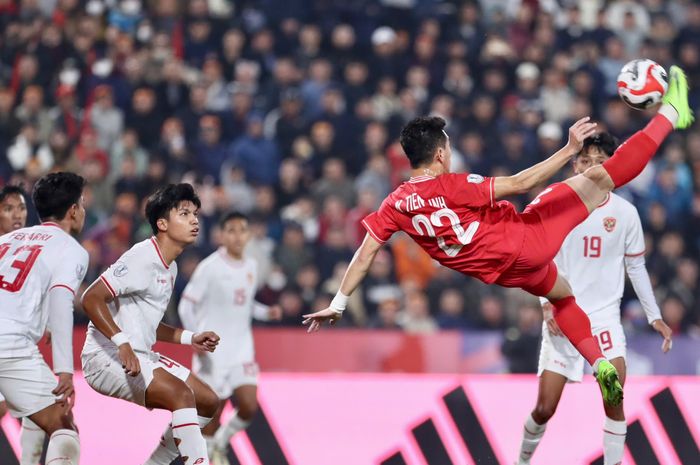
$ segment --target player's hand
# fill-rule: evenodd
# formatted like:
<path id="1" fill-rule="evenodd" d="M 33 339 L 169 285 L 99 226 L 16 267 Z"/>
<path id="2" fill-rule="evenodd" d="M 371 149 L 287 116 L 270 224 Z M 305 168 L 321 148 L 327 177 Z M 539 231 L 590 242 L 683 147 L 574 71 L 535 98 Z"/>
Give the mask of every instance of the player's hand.
<path id="1" fill-rule="evenodd" d="M 548 330 L 552 336 L 563 336 L 563 333 L 556 322 L 553 316 L 553 305 L 548 302 L 543 305 L 543 317 L 546 323 Z"/>
<path id="2" fill-rule="evenodd" d="M 211 331 L 204 331 L 194 334 L 192 338 L 192 345 L 195 350 L 199 352 L 214 352 L 221 338 L 215 333 Z"/>
<path id="3" fill-rule="evenodd" d="M 137 376 L 140 372 L 140 363 L 130 344 L 128 343 L 124 343 L 119 346 L 118 349 L 119 358 L 126 373 L 131 376 Z"/>
<path id="4" fill-rule="evenodd" d="M 662 352 L 666 353 L 671 350 L 672 346 L 672 331 L 665 323 L 662 319 L 658 319 L 652 322 L 652 326 L 659 334 L 663 336 L 664 340 L 662 344 Z"/>
<path id="5" fill-rule="evenodd" d="M 58 384 L 52 393 L 61 399 L 56 401 L 68 407 L 66 409 L 71 409 L 75 402 L 75 392 L 73 382 L 73 373 L 58 373 Z"/>
<path id="6" fill-rule="evenodd" d="M 274 321 L 278 321 L 282 319 L 283 313 L 281 306 L 277 305 L 272 305 L 271 307 L 270 305 L 268 312 L 268 316 L 269 320 Z"/>
<path id="7" fill-rule="evenodd" d="M 326 308 L 326 309 L 310 314 L 303 315 L 304 319 L 302 325 L 309 325 L 307 332 L 314 332 L 319 330 L 324 322 L 328 322 L 331 326 L 342 317 L 342 314 L 335 311 L 334 309 Z"/>
<path id="8" fill-rule="evenodd" d="M 567 146 L 574 151 L 575 154 L 581 151 L 585 139 L 594 135 L 596 130 L 597 123 L 589 122 L 591 118 L 587 116 L 580 119 L 573 124 L 569 129 L 569 136 Z"/>

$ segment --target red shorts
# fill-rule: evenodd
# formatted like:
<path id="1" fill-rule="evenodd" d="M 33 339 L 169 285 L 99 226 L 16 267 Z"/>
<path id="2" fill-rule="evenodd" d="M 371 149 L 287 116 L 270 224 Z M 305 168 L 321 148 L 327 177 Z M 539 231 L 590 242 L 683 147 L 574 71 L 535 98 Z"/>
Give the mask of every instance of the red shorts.
<path id="1" fill-rule="evenodd" d="M 558 183 L 548 187 L 519 215 L 524 224 L 524 237 L 523 246 L 518 256 L 512 265 L 502 273 L 496 283 L 505 287 L 519 287 L 536 295 L 543 296 L 551 290 L 556 280 L 557 272 L 553 260 L 568 234 L 589 215 L 588 209 L 575 191 L 565 183 Z"/>

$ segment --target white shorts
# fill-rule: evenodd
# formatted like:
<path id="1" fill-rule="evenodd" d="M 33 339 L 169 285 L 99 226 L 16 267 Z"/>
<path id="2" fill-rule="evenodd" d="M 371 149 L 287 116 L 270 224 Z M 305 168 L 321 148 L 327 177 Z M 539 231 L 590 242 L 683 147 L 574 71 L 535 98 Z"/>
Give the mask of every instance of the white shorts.
<path id="1" fill-rule="evenodd" d="M 585 360 L 565 336 L 552 336 L 543 322 L 543 338 L 540 353 L 538 369 L 538 377 L 545 369 L 562 375 L 572 382 L 580 382 L 583 378 Z M 626 340 L 620 320 L 618 318 L 599 322 L 591 319 L 592 333 L 598 342 L 605 357 L 609 360 L 620 357 L 626 358 Z"/>
<path id="2" fill-rule="evenodd" d="M 258 378 L 259 368 L 256 362 L 251 362 L 232 365 L 225 365 L 215 359 L 207 354 L 195 354 L 193 358 L 193 371 L 200 379 L 208 384 L 217 394 L 220 399 L 224 400 L 230 398 L 236 388 L 246 385 L 252 385 L 257 386 L 258 382 Z"/>
<path id="3" fill-rule="evenodd" d="M 54 404 L 58 399 L 51 391 L 56 388 L 58 382 L 56 377 L 46 363 L 38 349 L 35 354 L 26 357 L 0 358 L 0 392 L 4 396 L 8 409 L 12 416 L 19 418 L 26 417 L 42 410 Z"/>
<path id="4" fill-rule="evenodd" d="M 155 352 L 144 353 L 136 352 L 140 365 L 140 374 L 134 377 L 126 374 L 118 357 L 117 351 L 103 350 L 88 354 L 83 354 L 81 358 L 85 381 L 96 391 L 107 396 L 122 399 L 145 407 L 145 398 L 146 390 L 152 381 L 154 370 L 161 368 L 184 382 L 189 376 L 190 370 L 167 357 Z"/>

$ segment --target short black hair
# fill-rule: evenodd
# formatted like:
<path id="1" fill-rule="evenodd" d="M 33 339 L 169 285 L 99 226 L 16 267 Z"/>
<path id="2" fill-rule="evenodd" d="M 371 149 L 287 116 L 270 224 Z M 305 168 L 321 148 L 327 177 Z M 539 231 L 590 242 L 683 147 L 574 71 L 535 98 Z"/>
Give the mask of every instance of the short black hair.
<path id="1" fill-rule="evenodd" d="M 584 140 L 582 149 L 576 156 L 586 154 L 591 147 L 597 147 L 608 156 L 612 156 L 619 145 L 619 140 L 611 134 L 607 132 L 601 132 Z"/>
<path id="2" fill-rule="evenodd" d="M 78 204 L 82 195 L 86 181 L 83 177 L 74 173 L 66 172 L 58 172 L 45 175 L 35 184 L 32 194 L 32 199 L 37 211 L 39 218 L 43 221 L 50 219 L 61 220 L 65 218 L 67 212 L 72 205 Z"/>
<path id="3" fill-rule="evenodd" d="M 21 185 L 5 185 L 0 191 L 0 203 L 4 202 L 7 197 L 13 195 L 18 195 L 24 199 L 26 195 Z"/>
<path id="4" fill-rule="evenodd" d="M 445 119 L 434 116 L 432 117 L 419 117 L 412 120 L 402 129 L 400 137 L 400 143 L 404 151 L 410 162 L 412 168 L 417 168 L 427 163 L 431 162 L 437 149 L 446 145 L 447 141 L 447 137 L 443 130 L 446 125 Z"/>
<path id="5" fill-rule="evenodd" d="M 201 202 L 192 185 L 184 182 L 179 184 L 169 184 L 159 189 L 148 198 L 145 209 L 146 216 L 154 234 L 160 232 L 157 225 L 158 219 L 167 219 L 171 210 L 177 208 L 182 202 L 189 201 L 193 203 L 198 209 L 201 207 Z"/>
<path id="6" fill-rule="evenodd" d="M 248 216 L 241 212 L 237 211 L 232 211 L 223 215 L 220 219 L 219 224 L 221 228 L 224 228 L 227 223 L 232 220 L 243 220 L 247 222 L 249 221 Z"/>

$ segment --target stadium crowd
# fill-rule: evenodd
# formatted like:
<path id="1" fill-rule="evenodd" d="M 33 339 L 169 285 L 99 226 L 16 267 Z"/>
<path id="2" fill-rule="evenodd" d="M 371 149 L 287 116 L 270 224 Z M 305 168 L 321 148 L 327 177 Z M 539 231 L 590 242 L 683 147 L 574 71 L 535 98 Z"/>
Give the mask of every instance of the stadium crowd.
<path id="1" fill-rule="evenodd" d="M 359 222 L 407 177 L 409 166 L 397 141 L 401 126 L 415 116 L 428 113 L 445 117 L 454 150 L 453 169 L 491 175 L 514 173 L 548 156 L 565 143 L 569 124 L 588 114 L 621 140 L 639 129 L 649 115 L 629 109 L 617 96 L 615 79 L 624 62 L 639 56 L 684 67 L 695 86 L 691 105 L 700 110 L 700 4 L 689 0 L 661 1 L 491 0 L 454 2 L 433 0 L 151 0 L 0 0 L 0 176 L 4 183 L 21 183 L 28 189 L 47 170 L 72 170 L 87 178 L 88 224 L 81 240 L 91 257 L 87 283 L 135 242 L 150 234 L 141 212 L 145 196 L 165 182 L 194 182 L 203 201 L 199 246 L 181 256 L 177 289 L 180 293 L 198 261 L 218 245 L 217 218 L 232 208 L 249 214 L 254 237 L 249 250 L 262 267 L 261 300 L 282 304 L 285 325 L 299 325 L 302 312 L 327 306 L 364 231 Z M 437 265 L 406 236 L 398 235 L 380 253 L 359 293 L 353 295 L 344 325 L 423 332 L 446 328 L 516 329 L 521 335 L 539 337 L 541 314 L 536 302 L 521 292 L 488 287 Z M 675 135 L 664 145 L 652 165 L 630 187 L 619 192 L 638 206 L 646 230 L 647 263 L 665 321 L 678 333 L 700 333 L 700 131 L 695 128 Z M 625 292 L 624 317 L 629 327 L 646 330 L 646 317 L 632 294 Z M 532 196 L 512 200 L 522 208 Z"/>

